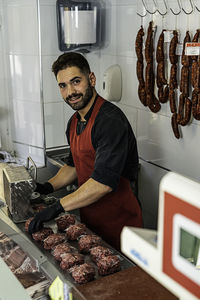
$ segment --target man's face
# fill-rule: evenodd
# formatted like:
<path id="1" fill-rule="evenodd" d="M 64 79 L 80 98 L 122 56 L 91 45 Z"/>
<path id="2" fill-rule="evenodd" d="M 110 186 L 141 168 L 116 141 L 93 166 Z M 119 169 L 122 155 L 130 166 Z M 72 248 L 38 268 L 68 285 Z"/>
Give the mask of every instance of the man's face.
<path id="1" fill-rule="evenodd" d="M 69 104 L 74 110 L 80 110 L 86 107 L 87 105 L 90 101 L 93 95 L 93 89 L 95 85 L 95 77 L 93 73 L 89 73 L 89 77 L 82 73 L 81 73 L 79 68 L 75 67 L 67 67 L 66 69 L 62 70 L 59 71 L 57 75 L 57 80 L 60 90 L 62 96 L 65 102 Z"/>

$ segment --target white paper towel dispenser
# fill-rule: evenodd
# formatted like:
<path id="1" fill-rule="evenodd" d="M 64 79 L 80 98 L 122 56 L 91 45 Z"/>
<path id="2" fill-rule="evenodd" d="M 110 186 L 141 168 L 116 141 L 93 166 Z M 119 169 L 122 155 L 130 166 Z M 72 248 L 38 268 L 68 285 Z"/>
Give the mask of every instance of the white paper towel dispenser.
<path id="1" fill-rule="evenodd" d="M 104 72 L 103 81 L 103 91 L 102 95 L 105 99 L 109 101 L 113 101 L 117 102 L 120 101 L 122 94 L 122 75 L 120 66 L 117 64 L 111 66 Z"/>
<path id="2" fill-rule="evenodd" d="M 101 46 L 101 15 L 102 9 L 101 0 L 56 0 L 57 15 L 57 19 L 58 41 L 60 51 L 64 51 L 65 52 L 75 50 L 81 52 L 89 52 L 98 48 Z"/>

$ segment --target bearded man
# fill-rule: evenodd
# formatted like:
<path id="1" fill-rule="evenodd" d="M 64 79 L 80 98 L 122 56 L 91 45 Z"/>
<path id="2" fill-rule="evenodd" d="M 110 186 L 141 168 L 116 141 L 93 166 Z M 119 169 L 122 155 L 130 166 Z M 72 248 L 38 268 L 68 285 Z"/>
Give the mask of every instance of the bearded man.
<path id="1" fill-rule="evenodd" d="M 95 89 L 96 79 L 95 74 L 91 72 L 89 64 L 83 55 L 75 52 L 63 53 L 53 64 L 52 71 L 54 72 L 63 100 L 76 111 L 68 122 L 66 133 L 67 139 L 70 146 L 70 154 L 68 162 L 60 169 L 56 175 L 43 184 L 37 183 L 37 187 L 36 191 L 42 194 L 48 194 L 72 183 L 78 178 L 78 189 L 62 198 L 55 204 L 45 209 L 36 215 L 29 225 L 29 233 L 33 233 L 41 228 L 43 223 L 56 217 L 62 212 L 76 209 L 80 209 L 80 216 L 81 222 L 85 223 L 87 227 L 100 236 L 108 243 L 119 251 L 120 249 L 120 234 L 123 227 L 127 226 L 142 227 L 142 217 L 141 208 L 137 199 L 133 192 L 130 183 L 136 179 L 138 170 L 138 155 L 136 139 L 131 127 L 124 113 L 115 105 L 99 96 Z"/>

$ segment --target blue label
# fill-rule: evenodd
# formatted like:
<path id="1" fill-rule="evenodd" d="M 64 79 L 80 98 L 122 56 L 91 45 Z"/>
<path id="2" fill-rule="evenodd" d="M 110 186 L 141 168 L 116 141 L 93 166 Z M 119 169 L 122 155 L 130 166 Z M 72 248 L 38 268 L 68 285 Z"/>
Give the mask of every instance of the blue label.
<path id="1" fill-rule="evenodd" d="M 142 256 L 136 249 L 132 249 L 131 248 L 130 253 L 143 263 L 144 265 L 148 266 L 148 262 L 146 258 L 142 257 Z"/>

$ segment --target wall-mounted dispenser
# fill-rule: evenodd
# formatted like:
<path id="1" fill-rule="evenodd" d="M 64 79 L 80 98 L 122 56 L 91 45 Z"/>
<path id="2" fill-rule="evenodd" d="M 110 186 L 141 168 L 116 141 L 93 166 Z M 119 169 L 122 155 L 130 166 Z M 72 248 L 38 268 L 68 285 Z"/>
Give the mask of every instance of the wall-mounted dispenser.
<path id="1" fill-rule="evenodd" d="M 75 0 L 77 1 L 69 0 L 57 0 L 56 6 L 57 10 L 57 20 L 58 38 L 59 50 L 65 52 L 75 50 L 82 52 L 89 52 L 98 48 L 101 46 L 101 4 L 99 0 L 89 0 L 91 1 L 83 0 Z"/>
<path id="2" fill-rule="evenodd" d="M 113 101 L 117 102 L 120 101 L 122 94 L 122 75 L 120 66 L 116 64 L 111 66 L 104 72 L 103 81 L 103 91 L 102 95 L 106 100 Z"/>

